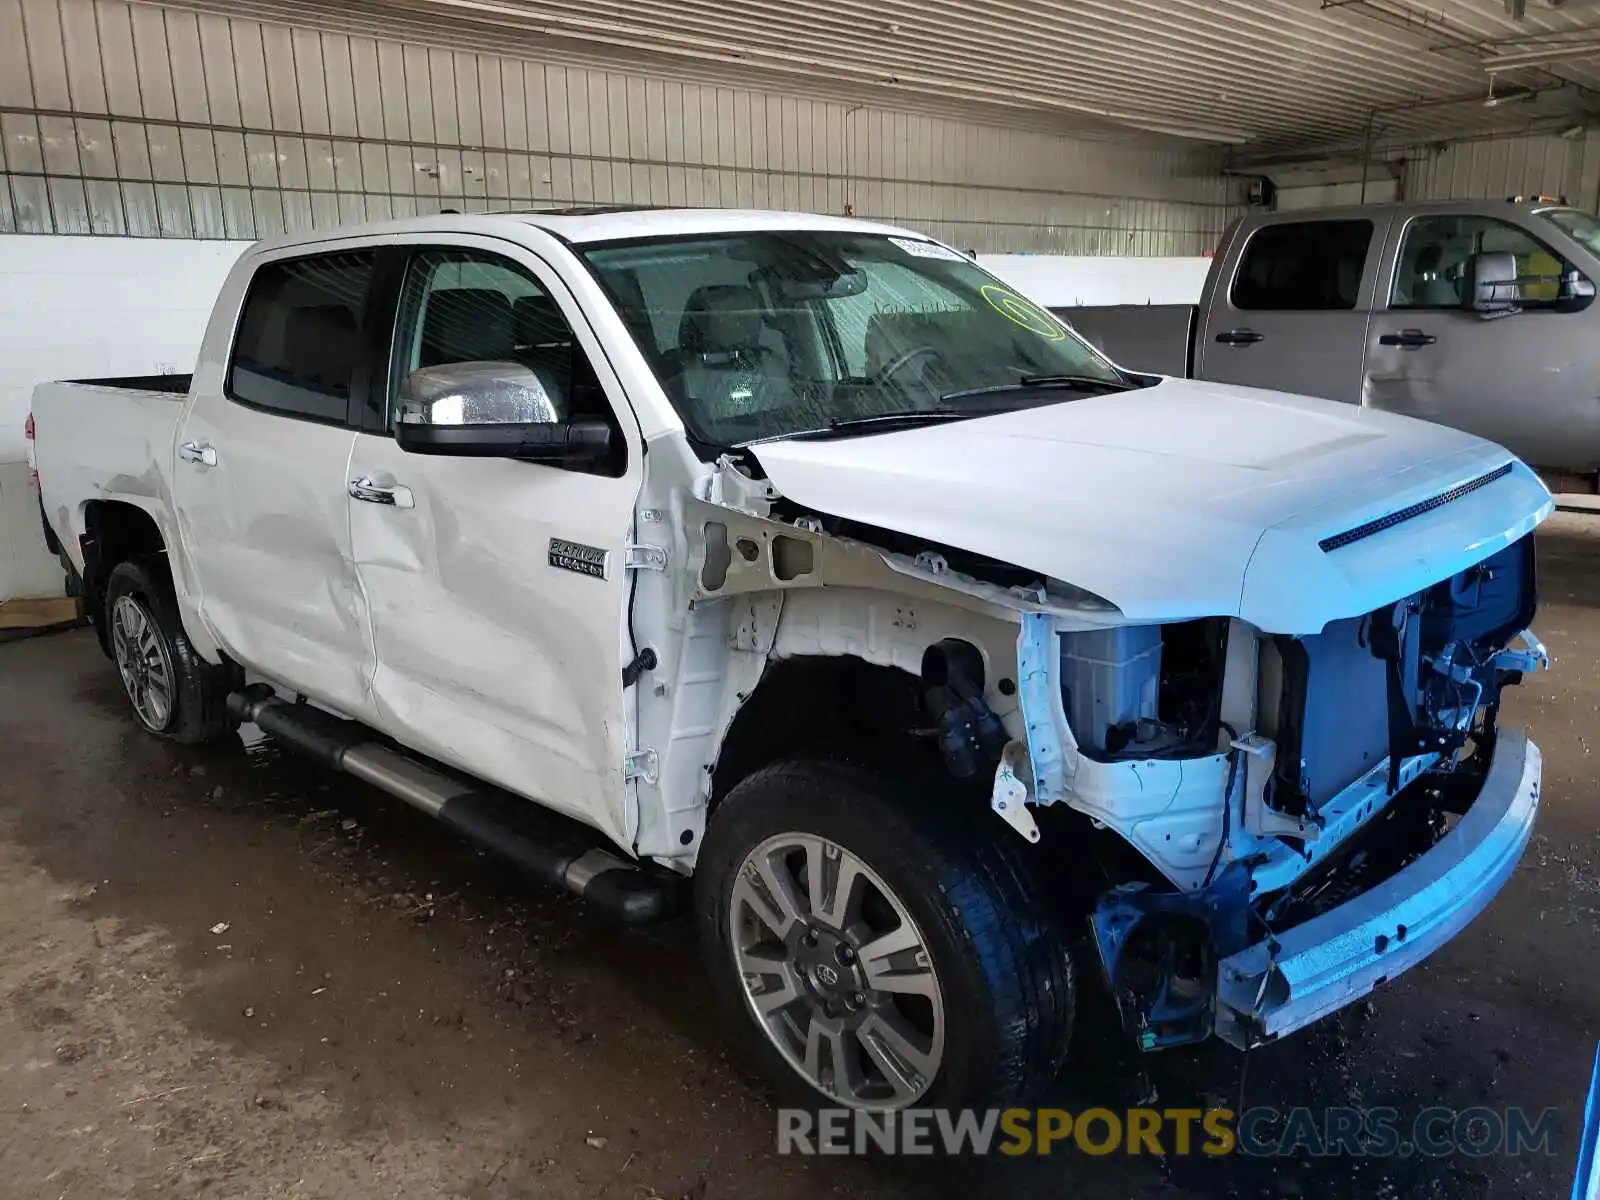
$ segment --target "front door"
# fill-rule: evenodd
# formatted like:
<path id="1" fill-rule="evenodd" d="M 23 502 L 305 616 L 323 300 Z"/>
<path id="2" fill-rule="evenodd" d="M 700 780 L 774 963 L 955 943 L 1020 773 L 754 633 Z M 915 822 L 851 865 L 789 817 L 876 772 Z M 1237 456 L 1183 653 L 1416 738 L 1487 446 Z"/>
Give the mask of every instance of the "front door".
<path id="1" fill-rule="evenodd" d="M 358 434 L 349 470 L 353 556 L 372 615 L 375 661 L 371 688 L 381 727 L 404 744 L 598 826 L 622 845 L 632 845 L 636 826 L 621 766 L 630 744 L 621 673 L 627 659 L 629 577 L 624 562 L 643 468 L 637 428 L 586 322 L 552 269 L 527 250 L 485 238 L 442 247 L 424 240 L 409 246 L 389 373 L 389 415 L 401 382 L 414 369 L 460 362 L 515 361 L 538 371 L 569 416 L 602 416 L 613 425 L 615 459 L 599 468 L 580 470 L 506 459 L 408 454 L 400 449 L 387 427 Z"/>
<path id="2" fill-rule="evenodd" d="M 339 253 L 265 259 L 249 279 L 229 360 L 200 366 L 193 400 L 179 432 L 174 495 L 202 618 L 220 645 L 239 662 L 351 717 L 369 718 L 370 635 L 364 598 L 352 563 L 345 477 L 355 437 L 349 411 L 367 382 L 361 335 L 378 251 L 358 249 Z"/>
<path id="3" fill-rule="evenodd" d="M 1195 348 L 1195 375 L 1202 380 L 1274 389 L 1353 403 L 1361 398 L 1361 360 L 1382 233 L 1370 216 L 1270 221 L 1228 248 L 1214 289 L 1209 289 Z"/>
<path id="4" fill-rule="evenodd" d="M 1563 276 L 1574 270 L 1555 249 L 1523 225 L 1495 217 L 1445 211 L 1416 215 L 1392 232 L 1386 261 L 1394 264 L 1391 285 L 1373 315 L 1366 355 L 1365 402 L 1374 407 L 1454 426 L 1504 445 L 1536 467 L 1590 471 L 1600 466 L 1600 393 L 1593 347 L 1600 342 L 1600 307 L 1592 303 L 1578 311 L 1561 302 Z M 1516 310 L 1486 315 L 1468 309 L 1468 263 L 1478 254 L 1510 254 L 1516 263 Z"/>

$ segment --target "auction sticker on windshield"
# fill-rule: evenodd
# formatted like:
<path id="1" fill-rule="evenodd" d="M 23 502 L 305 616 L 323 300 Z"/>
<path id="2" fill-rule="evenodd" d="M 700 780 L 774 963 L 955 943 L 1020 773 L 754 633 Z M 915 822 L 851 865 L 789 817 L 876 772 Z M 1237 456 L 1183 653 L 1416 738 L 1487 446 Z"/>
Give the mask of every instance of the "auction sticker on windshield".
<path id="1" fill-rule="evenodd" d="M 887 239 L 898 247 L 915 257 L 951 261 L 966 261 L 964 257 L 954 250 L 939 244 L 917 239 L 892 237 Z"/>

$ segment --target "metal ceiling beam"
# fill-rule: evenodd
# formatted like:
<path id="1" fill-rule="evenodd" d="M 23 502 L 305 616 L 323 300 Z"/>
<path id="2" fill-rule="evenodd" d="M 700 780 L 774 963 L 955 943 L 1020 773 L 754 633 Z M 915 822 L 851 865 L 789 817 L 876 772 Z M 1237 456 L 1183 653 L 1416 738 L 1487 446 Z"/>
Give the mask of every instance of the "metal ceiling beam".
<path id="1" fill-rule="evenodd" d="M 272 21 L 620 70 L 940 115 L 983 113 L 977 120 L 1111 137 L 1243 137 L 1260 150 L 1321 146 L 1362 137 L 1369 109 L 1384 112 L 1379 137 L 1427 140 L 1460 130 L 1520 127 L 1528 114 L 1483 109 L 1485 42 L 1569 34 L 1584 27 L 1537 0 L 1517 26 L 1504 14 L 1504 0 L 1324 0 L 1319 7 L 1300 0 L 346 0 L 144 0 L 172 7 L 227 11 Z M 1563 81 L 1545 68 L 1518 67 L 1499 74 L 1499 86 L 1549 90 Z M 1572 80 L 1600 89 L 1600 67 L 1575 57 L 1561 71 Z M 1560 108 L 1575 121 L 1587 103 L 1575 92 L 1540 104 L 1541 114 Z M 1427 54 L 1429 41 L 1448 43 Z"/>

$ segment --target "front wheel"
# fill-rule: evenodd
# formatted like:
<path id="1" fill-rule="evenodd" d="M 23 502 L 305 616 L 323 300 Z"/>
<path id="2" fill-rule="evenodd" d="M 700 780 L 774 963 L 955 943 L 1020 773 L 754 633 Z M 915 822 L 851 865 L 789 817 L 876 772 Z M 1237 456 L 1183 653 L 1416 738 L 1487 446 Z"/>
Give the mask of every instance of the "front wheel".
<path id="1" fill-rule="evenodd" d="M 111 571 L 105 588 L 103 617 L 111 652 L 136 719 L 149 732 L 183 743 L 201 743 L 224 734 L 232 726 L 225 713 L 226 672 L 205 662 L 194 649 L 184 632 L 164 560 L 125 560 Z"/>
<path id="2" fill-rule="evenodd" d="M 836 764 L 789 762 L 766 768 L 737 785 L 714 814 L 696 869 L 697 906 L 708 965 L 730 1008 L 738 1013 L 759 1064 L 779 1085 L 812 1101 L 865 1109 L 999 1106 L 1034 1095 L 1055 1076 L 1067 1052 L 1074 998 L 1070 958 L 1023 857 L 1028 848 L 985 809 L 970 810 L 961 798 L 901 788 L 884 776 Z"/>

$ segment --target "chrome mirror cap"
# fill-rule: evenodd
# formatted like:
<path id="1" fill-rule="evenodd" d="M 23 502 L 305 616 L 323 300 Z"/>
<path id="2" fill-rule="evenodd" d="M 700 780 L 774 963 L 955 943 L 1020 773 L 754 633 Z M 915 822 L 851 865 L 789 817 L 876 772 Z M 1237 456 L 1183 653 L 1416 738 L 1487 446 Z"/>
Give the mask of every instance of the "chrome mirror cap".
<path id="1" fill-rule="evenodd" d="M 535 370 L 507 360 L 447 364 L 419 369 L 408 375 L 401 385 L 398 421 L 404 425 L 446 426 L 517 425 L 556 423 L 565 420 L 564 402 Z"/>

